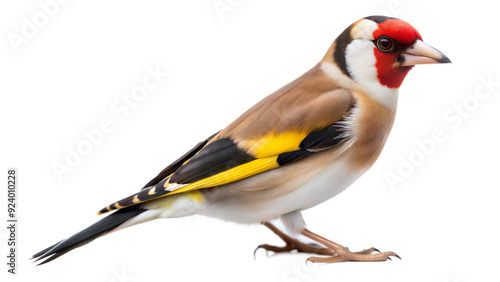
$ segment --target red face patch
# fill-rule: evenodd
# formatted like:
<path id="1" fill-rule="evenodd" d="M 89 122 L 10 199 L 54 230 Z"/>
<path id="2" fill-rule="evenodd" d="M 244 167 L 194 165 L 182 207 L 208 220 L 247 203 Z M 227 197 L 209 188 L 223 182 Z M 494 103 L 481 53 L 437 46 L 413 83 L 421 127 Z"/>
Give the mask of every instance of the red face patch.
<path id="1" fill-rule="evenodd" d="M 378 29 L 374 30 L 373 37 L 376 39 L 383 35 L 387 36 L 404 44 L 408 44 L 412 42 L 416 38 L 422 40 L 422 38 L 418 31 L 412 26 L 408 23 L 404 21 L 397 19 L 389 19 L 378 24 Z"/>
<path id="2" fill-rule="evenodd" d="M 393 65 L 396 60 L 398 55 L 394 53 L 390 54 L 381 52 L 376 48 L 374 48 L 374 53 L 376 60 L 375 66 L 377 70 L 377 77 L 380 83 L 381 84 L 390 88 L 399 88 L 401 85 L 405 77 L 411 68 L 412 67 L 394 67 Z"/>
<path id="3" fill-rule="evenodd" d="M 376 58 L 376 62 L 377 74 L 379 81 L 381 84 L 390 88 L 399 88 L 411 67 L 398 67 L 394 65 L 399 55 L 398 53 L 386 53 L 382 52 L 376 48 L 374 48 L 374 54 Z M 373 32 L 373 37 L 376 39 L 383 35 L 391 38 L 404 44 L 410 44 L 417 38 L 421 40 L 423 39 L 417 30 L 407 22 L 397 19 L 389 19 L 378 24 L 378 29 Z"/>

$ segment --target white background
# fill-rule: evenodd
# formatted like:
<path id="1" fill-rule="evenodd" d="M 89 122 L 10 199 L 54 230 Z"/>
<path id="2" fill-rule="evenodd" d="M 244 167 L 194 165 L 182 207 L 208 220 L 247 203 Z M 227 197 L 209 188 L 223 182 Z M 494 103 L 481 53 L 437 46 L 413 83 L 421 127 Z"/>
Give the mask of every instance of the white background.
<path id="1" fill-rule="evenodd" d="M 3 1 L 0 7 L 1 170 L 4 177 L 9 166 L 18 168 L 18 275 L 9 275 L 3 262 L 0 271 L 2 281 L 274 281 L 496 281 L 498 277 L 499 200 L 500 86 L 497 10 L 490 1 L 476 1 L 460 6 L 451 1 L 384 0 L 380 1 L 207 1 L 71 1 L 60 5 L 44 25 L 17 47 L 10 40 L 14 35 L 21 36 L 26 23 L 44 11 L 38 1 Z M 259 243 L 283 244 L 278 238 L 262 226 L 243 226 L 197 216 L 184 219 L 159 220 L 103 237 L 44 266 L 36 267 L 28 259 L 33 254 L 99 220 L 96 211 L 114 201 L 134 193 L 166 166 L 198 142 L 225 126 L 253 104 L 306 71 L 321 59 L 333 40 L 352 22 L 371 14 L 384 14 L 404 19 L 418 29 L 426 42 L 444 52 L 454 63 L 450 65 L 418 66 L 412 70 L 401 88 L 398 115 L 390 138 L 380 158 L 371 170 L 341 195 L 305 212 L 305 218 L 310 229 L 355 250 L 371 247 L 395 251 L 404 259 L 377 263 L 346 263 L 327 265 L 304 265 L 308 254 L 285 254 L 267 257 L 261 250 L 253 260 L 252 252 Z M 64 164 L 68 151 L 86 139 L 82 131 L 96 130 L 103 119 L 112 120 L 113 128 L 82 160 L 59 180 L 52 166 L 55 162 Z M 170 74 L 125 117 L 111 108 L 122 95 L 128 95 L 147 75 L 146 67 L 157 68 Z M 432 137 L 437 129 L 444 137 L 424 152 L 415 143 Z M 1 260 L 5 262 L 7 230 L 1 227 Z M 219 16 L 213 3 L 230 3 L 233 8 Z M 392 173 L 404 181 L 391 186 L 385 177 Z M 489 93 L 480 81 L 489 79 L 497 84 Z M 6 220 L 6 190 L 1 194 L 2 216 Z M 465 102 L 466 106 L 462 116 L 456 112 Z M 407 160 L 413 168 L 400 171 Z M 476 91 L 489 97 L 475 98 Z"/>

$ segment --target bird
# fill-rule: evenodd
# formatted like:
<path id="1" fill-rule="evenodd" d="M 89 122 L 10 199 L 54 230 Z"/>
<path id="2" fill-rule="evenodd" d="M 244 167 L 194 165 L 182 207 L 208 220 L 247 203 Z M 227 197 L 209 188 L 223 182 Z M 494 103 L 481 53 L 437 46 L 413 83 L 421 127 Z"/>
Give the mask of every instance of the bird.
<path id="1" fill-rule="evenodd" d="M 259 245 L 257 249 L 275 252 L 299 251 L 315 254 L 307 259 L 314 263 L 332 263 L 352 261 L 384 261 L 399 256 L 393 251 L 381 252 L 373 247 L 356 252 L 314 233 L 307 228 L 301 212 L 313 207 L 341 193 L 369 169 L 379 157 L 394 123 L 399 89 L 408 72 L 417 64 L 451 63 L 450 59 L 441 52 L 424 42 L 419 32 L 411 24 L 396 18 L 376 15 L 363 18 L 350 25 L 335 39 L 320 62 L 299 77 L 258 102 L 224 128 L 199 143 L 165 168 L 136 193 L 113 203 L 100 210 L 99 214 L 111 213 L 82 231 L 35 254 L 33 259 L 40 264 L 45 264 L 104 235 L 135 225 L 160 218 L 182 217 L 197 214 L 243 224 L 262 224 L 284 240 L 286 246 Z M 300 234 L 310 239 L 315 243 L 305 243 L 296 238 Z M 279 219 L 284 227 L 279 229 L 271 221 Z"/>

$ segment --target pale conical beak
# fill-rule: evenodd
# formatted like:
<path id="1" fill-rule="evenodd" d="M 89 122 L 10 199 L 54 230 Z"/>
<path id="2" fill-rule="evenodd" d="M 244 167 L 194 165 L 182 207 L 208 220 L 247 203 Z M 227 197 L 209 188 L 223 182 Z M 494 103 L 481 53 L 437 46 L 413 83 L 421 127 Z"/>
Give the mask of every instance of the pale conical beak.
<path id="1" fill-rule="evenodd" d="M 450 59 L 445 55 L 436 49 L 429 45 L 425 43 L 421 40 L 417 39 L 414 44 L 411 45 L 407 50 L 403 52 L 402 56 L 403 60 L 401 66 L 412 66 L 418 64 L 424 64 L 447 63 L 451 63 Z"/>

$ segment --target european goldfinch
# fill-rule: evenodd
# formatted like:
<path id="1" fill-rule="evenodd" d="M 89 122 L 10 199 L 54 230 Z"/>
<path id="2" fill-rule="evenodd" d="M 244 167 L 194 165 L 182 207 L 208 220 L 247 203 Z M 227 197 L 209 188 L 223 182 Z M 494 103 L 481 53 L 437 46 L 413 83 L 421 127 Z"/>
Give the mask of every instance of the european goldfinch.
<path id="1" fill-rule="evenodd" d="M 321 61 L 303 75 L 260 101 L 226 127 L 198 144 L 163 170 L 137 193 L 116 202 L 102 209 L 99 214 L 114 212 L 86 229 L 34 255 L 36 259 L 46 263 L 103 235 L 137 224 L 160 218 L 180 217 L 197 214 L 240 223 L 263 223 L 288 243 L 285 247 L 262 245 L 258 247 L 277 252 L 294 250 L 327 255 L 308 259 L 313 262 L 382 261 L 397 255 L 393 252 L 378 252 L 374 247 L 357 253 L 307 230 L 301 212 L 329 199 L 343 191 L 371 167 L 381 152 L 394 122 L 399 88 L 410 69 L 417 64 L 451 63 L 445 55 L 423 42 L 420 33 L 405 21 L 382 16 L 370 16 L 357 21 L 342 32 L 330 47 Z M 319 247 L 302 243 L 273 226 L 269 221 L 279 217 L 290 234 L 301 234 L 324 246 Z"/>

